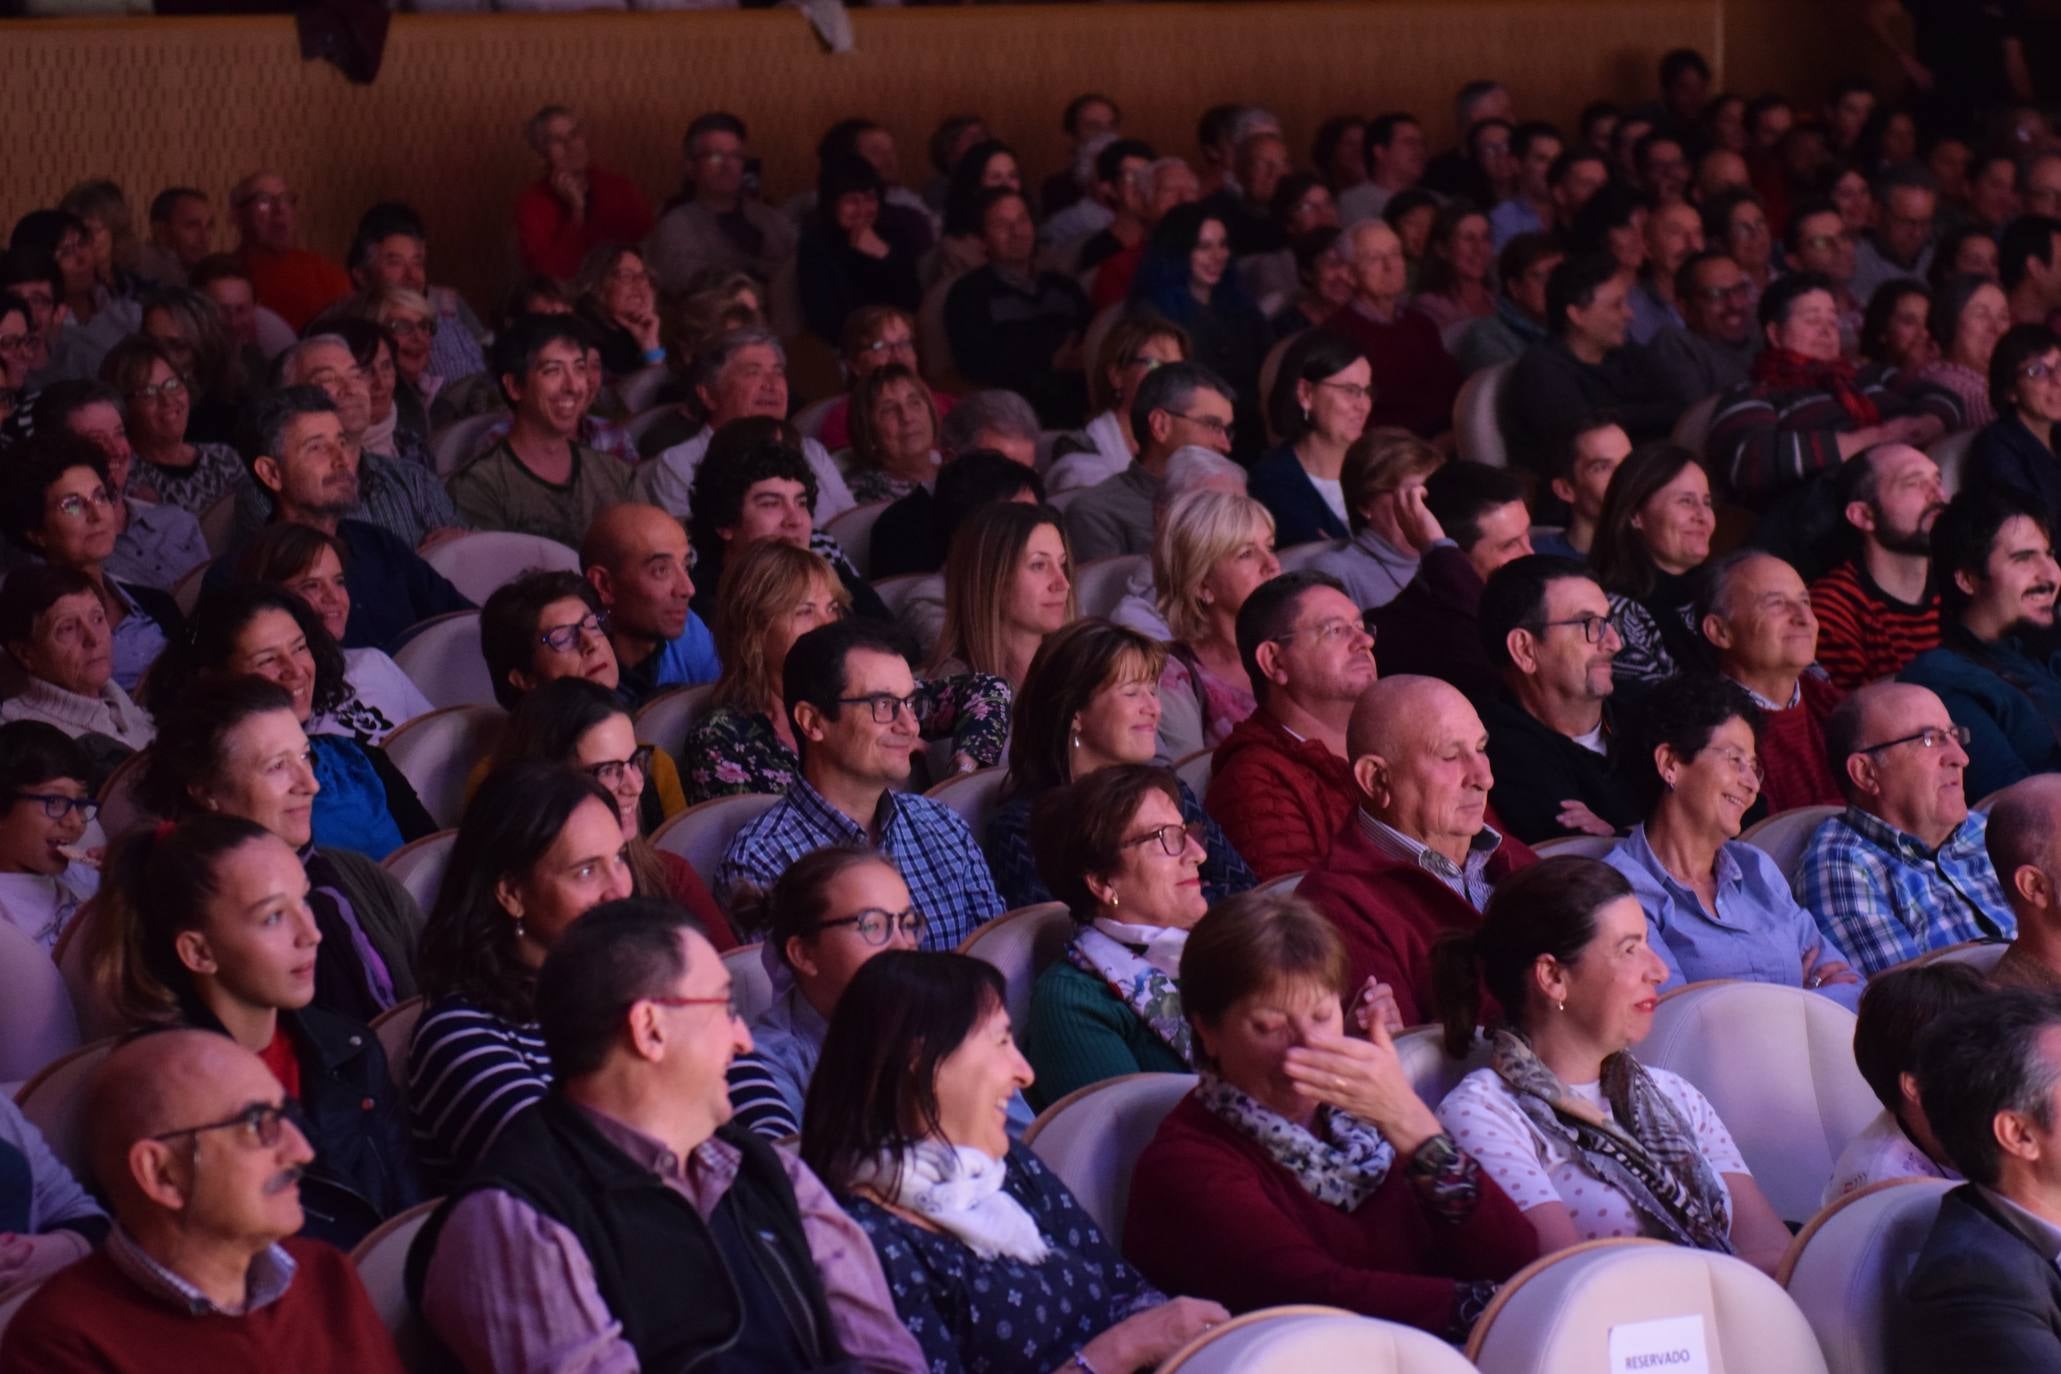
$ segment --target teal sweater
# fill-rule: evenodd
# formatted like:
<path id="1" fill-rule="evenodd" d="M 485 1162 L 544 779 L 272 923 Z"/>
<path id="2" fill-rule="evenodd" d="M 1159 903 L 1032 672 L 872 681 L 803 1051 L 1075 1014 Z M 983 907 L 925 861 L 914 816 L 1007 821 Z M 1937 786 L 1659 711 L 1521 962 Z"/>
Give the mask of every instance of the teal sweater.
<path id="1" fill-rule="evenodd" d="M 1027 1096 L 1040 1111 L 1072 1091 L 1113 1077 L 1140 1072 L 1188 1073 L 1194 1071 L 1099 978 L 1063 961 L 1042 972 L 1034 986 L 1028 1025 L 1020 1044 L 1037 1077 Z"/>

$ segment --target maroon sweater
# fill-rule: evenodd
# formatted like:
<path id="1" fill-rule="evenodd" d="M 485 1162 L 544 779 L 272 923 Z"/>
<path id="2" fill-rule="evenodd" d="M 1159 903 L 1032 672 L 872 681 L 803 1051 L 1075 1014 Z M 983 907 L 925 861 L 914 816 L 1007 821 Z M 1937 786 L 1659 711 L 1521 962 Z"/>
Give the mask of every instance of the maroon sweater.
<path id="1" fill-rule="evenodd" d="M 1317 1200 L 1249 1139 L 1212 1115 L 1190 1095 L 1173 1110 L 1136 1163 L 1123 1235 L 1126 1254 L 1162 1291 L 1212 1299 L 1237 1312 L 1290 1303 L 1326 1304 L 1446 1335 L 1454 1319 L 1455 1279 L 1503 1281 L 1537 1255 L 1537 1238 L 1530 1223 L 1485 1172 L 1480 1175 L 1479 1201 L 1465 1219 L 1451 1222 L 1427 1205 L 1399 1158 L 1378 1190 L 1350 1214 Z"/>
<path id="2" fill-rule="evenodd" d="M 1766 775 L 1760 792 L 1770 815 L 1802 806 L 1844 803 L 1844 797 L 1828 757 L 1822 723 L 1847 694 L 1823 674 L 1807 673 L 1801 678 L 1798 704 L 1781 711 L 1765 712 L 1757 740 L 1757 753 Z"/>
<path id="3" fill-rule="evenodd" d="M 289 1371 L 293 1374 L 405 1374 L 391 1337 L 378 1318 L 347 1256 L 324 1243 L 296 1238 L 283 1243 L 298 1266 L 288 1289 L 278 1300 L 246 1316 L 193 1315 L 134 1283 L 100 1251 L 59 1272 L 38 1290 L 8 1326 L 0 1346 L 0 1374 L 160 1374 L 167 1369 L 225 1371 Z"/>
<path id="4" fill-rule="evenodd" d="M 1340 827 L 1359 802 L 1349 762 L 1316 740 L 1295 740 L 1263 706 L 1234 728 L 1215 751 L 1205 808 L 1261 881 L 1309 869 L 1323 859 Z"/>
<path id="5" fill-rule="evenodd" d="M 1353 343 L 1370 361 L 1376 395 L 1367 422 L 1367 426 L 1399 425 L 1429 439 L 1453 428 L 1453 406 L 1462 380 L 1459 368 L 1442 345 L 1438 329 L 1421 313 L 1399 309 L 1394 319 L 1386 324 L 1371 317 L 1349 302 L 1322 325 L 1327 332 L 1339 335 Z"/>
<path id="6" fill-rule="evenodd" d="M 1349 988 L 1358 989 L 1371 974 L 1392 987 L 1401 1019 L 1408 1027 L 1428 1022 L 1437 1015 L 1431 980 L 1431 950 L 1440 938 L 1451 932 L 1471 932 L 1480 926 L 1480 913 L 1436 876 L 1411 862 L 1394 859 L 1375 847 L 1356 813 L 1347 819 L 1324 863 L 1310 872 L 1297 887 L 1297 895 L 1314 904 L 1340 930 L 1351 961 Z M 1508 833 L 1488 861 L 1486 872 L 1492 884 L 1538 860 L 1536 854 Z M 1490 1019 L 1496 1008 L 1483 994 L 1483 1020 Z"/>

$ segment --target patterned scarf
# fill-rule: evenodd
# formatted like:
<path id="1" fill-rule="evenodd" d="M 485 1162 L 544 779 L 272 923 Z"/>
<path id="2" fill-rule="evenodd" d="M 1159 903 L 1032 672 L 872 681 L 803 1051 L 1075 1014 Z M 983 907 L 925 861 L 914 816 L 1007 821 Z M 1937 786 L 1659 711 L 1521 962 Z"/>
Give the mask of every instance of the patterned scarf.
<path id="1" fill-rule="evenodd" d="M 1187 1062 L 1193 1065 L 1192 1032 L 1186 1019 L 1175 980 L 1125 944 L 1094 927 L 1081 930 L 1067 949 L 1067 959 L 1075 966 L 1103 980 L 1159 1038 Z"/>
<path id="2" fill-rule="evenodd" d="M 1382 1185 L 1395 1161 L 1395 1150 L 1377 1130 L 1342 1111 L 1320 1105 L 1311 1129 L 1296 1125 L 1237 1088 L 1205 1070 L 1196 1089 L 1197 1100 L 1206 1110 L 1260 1146 L 1278 1165 L 1289 1172 L 1312 1197 L 1343 1212 L 1353 1212 Z"/>
<path id="3" fill-rule="evenodd" d="M 1853 364 L 1842 358 L 1827 362 L 1806 357 L 1789 350 L 1769 347 L 1755 358 L 1752 371 L 1754 381 L 1767 386 L 1785 389 L 1829 391 L 1857 426 L 1866 427 L 1881 423 L 1879 408 L 1855 384 L 1856 371 Z"/>
<path id="4" fill-rule="evenodd" d="M 967 1245 L 984 1261 L 1004 1257 L 1031 1264 L 1041 1263 L 1050 1251 L 1033 1217 L 1016 1198 L 1005 1190 L 1007 1162 L 968 1146 L 953 1146 L 939 1140 L 924 1140 L 897 1156 L 885 1153 L 860 1163 L 853 1172 L 848 1185 L 869 1188 L 890 1204 L 917 1214 Z"/>
<path id="5" fill-rule="evenodd" d="M 1648 1224 L 1672 1242 L 1727 1254 L 1734 1252 L 1729 1239 L 1729 1207 L 1722 1183 L 1702 1155 L 1689 1124 L 1630 1052 L 1620 1052 L 1603 1061 L 1602 1089 L 1615 1120 L 1570 1091 L 1520 1036 L 1503 1029 L 1494 1035 L 1493 1066 L 1532 1123 L 1545 1135 L 1570 1141 L 1589 1174 L 1620 1192 Z"/>

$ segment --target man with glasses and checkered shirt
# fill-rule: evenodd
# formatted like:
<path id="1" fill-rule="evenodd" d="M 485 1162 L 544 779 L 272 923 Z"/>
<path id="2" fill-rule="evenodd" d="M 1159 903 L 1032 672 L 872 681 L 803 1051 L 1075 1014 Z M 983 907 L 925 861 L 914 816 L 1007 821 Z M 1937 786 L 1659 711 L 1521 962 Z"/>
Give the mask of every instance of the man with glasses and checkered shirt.
<path id="1" fill-rule="evenodd" d="M 1884 681 L 1860 688 L 1832 712 L 1825 725 L 1827 755 L 1845 793 L 1846 809 L 1813 833 L 1793 882 L 1794 892 L 1828 938 L 1870 976 L 1937 949 L 1972 940 L 2015 936 L 2018 925 L 1986 846 L 1987 816 L 1969 808 L 1964 787 L 1968 730 L 1955 723 L 1937 694 L 1921 686 Z"/>
<path id="2" fill-rule="evenodd" d="M 799 637 L 788 653 L 782 673 L 782 693 L 801 760 L 801 770 L 779 802 L 739 830 L 716 871 L 717 898 L 732 912 L 757 906 L 790 864 L 825 845 L 848 844 L 875 850 L 894 861 L 925 924 L 922 948 L 949 950 L 1005 908 L 974 835 L 958 814 L 935 800 L 906 791 L 927 698 L 918 694 L 903 636 L 891 627 L 857 618 L 825 624 Z"/>

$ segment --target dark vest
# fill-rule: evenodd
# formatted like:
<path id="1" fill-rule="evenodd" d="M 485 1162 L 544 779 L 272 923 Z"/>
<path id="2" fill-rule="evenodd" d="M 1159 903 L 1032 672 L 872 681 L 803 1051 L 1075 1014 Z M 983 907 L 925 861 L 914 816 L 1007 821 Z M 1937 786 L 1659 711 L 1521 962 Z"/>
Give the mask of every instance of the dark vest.
<path id="1" fill-rule="evenodd" d="M 718 1136 L 743 1154 L 739 1174 L 706 1222 L 687 1198 L 618 1150 L 579 1109 L 554 1094 L 541 1106 L 516 1116 L 465 1183 L 436 1211 L 411 1247 L 405 1276 L 410 1299 L 419 1314 L 425 1277 L 443 1225 L 455 1203 L 472 1192 L 493 1188 L 507 1192 L 574 1233 L 592 1267 L 599 1292 L 648 1374 L 701 1370 L 806 1370 L 838 1366 L 843 1359 L 791 1186 L 773 1148 L 747 1132 L 724 1127 Z"/>

